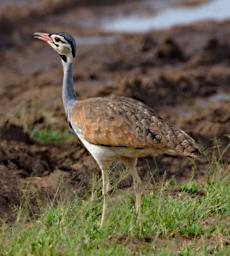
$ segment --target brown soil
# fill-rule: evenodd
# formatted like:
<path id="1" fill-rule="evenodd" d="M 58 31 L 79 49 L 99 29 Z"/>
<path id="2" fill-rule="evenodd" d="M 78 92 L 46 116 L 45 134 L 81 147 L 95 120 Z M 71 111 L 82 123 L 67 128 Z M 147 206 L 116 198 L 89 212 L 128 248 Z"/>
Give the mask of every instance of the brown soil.
<path id="1" fill-rule="evenodd" d="M 210 155 L 218 152 L 217 147 L 223 150 L 229 143 L 230 113 L 230 103 L 229 99 L 230 87 L 230 69 L 229 65 L 230 51 L 230 21 L 220 23 L 208 22 L 168 30 L 136 35 L 116 35 L 114 42 L 97 44 L 79 45 L 78 50 L 78 62 L 74 69 L 74 76 L 79 99 L 96 96 L 121 95 L 135 98 L 159 110 L 159 114 L 185 130 L 201 143 Z M 66 189 L 81 196 L 89 194 L 93 174 L 100 175 L 99 171 L 94 161 L 91 157 L 77 140 L 63 143 L 41 143 L 32 139 L 31 127 L 42 129 L 49 123 L 53 129 L 67 129 L 61 98 L 61 85 L 62 74 L 60 62 L 54 52 L 45 45 L 32 39 L 31 34 L 36 31 L 59 31 L 66 30 L 79 36 L 104 34 L 100 30 L 90 29 L 86 32 L 77 24 L 67 27 L 65 22 L 56 13 L 49 16 L 44 14 L 42 19 L 37 16 L 28 20 L 17 18 L 17 24 L 6 19 L 1 25 L 0 62 L 0 116 L 1 120 L 0 135 L 0 216 L 10 220 L 14 219 L 14 212 L 11 205 L 19 205 L 27 192 L 39 191 L 50 197 L 54 195 L 59 185 L 59 180 L 63 178 Z M 178 180 L 190 177 L 193 164 L 190 160 L 181 157 L 161 156 L 157 158 L 157 167 L 154 160 L 150 158 L 140 159 L 138 166 L 144 182 L 148 182 L 153 174 L 157 178 L 176 176 Z M 77 17 L 85 17 L 88 9 L 84 6 L 74 8 L 61 14 L 68 20 L 75 13 Z M 206 163 L 197 162 L 195 177 L 199 178 L 206 172 Z M 225 166 L 229 165 L 230 154 L 227 150 L 222 158 Z M 99 10 L 104 11 L 103 7 L 90 8 L 90 13 L 96 16 Z M 130 186 L 131 180 L 127 180 L 121 183 L 120 187 Z"/>

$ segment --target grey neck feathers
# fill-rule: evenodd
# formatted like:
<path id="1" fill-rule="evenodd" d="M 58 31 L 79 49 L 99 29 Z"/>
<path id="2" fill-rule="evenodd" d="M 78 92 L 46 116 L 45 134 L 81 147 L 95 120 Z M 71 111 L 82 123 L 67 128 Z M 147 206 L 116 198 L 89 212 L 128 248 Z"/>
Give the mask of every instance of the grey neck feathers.
<path id="1" fill-rule="evenodd" d="M 72 62 L 66 62 L 62 60 L 64 76 L 63 77 L 63 85 L 62 96 L 65 112 L 67 116 L 67 117 L 69 121 L 70 116 L 73 106 L 76 102 L 77 99 L 74 90 L 73 83 L 72 66 Z"/>

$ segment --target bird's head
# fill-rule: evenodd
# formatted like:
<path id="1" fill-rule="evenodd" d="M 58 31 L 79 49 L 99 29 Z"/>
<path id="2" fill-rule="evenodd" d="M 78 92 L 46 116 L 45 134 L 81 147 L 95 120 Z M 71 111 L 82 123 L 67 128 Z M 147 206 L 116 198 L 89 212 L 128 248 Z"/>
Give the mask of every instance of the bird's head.
<path id="1" fill-rule="evenodd" d="M 76 43 L 74 37 L 68 34 L 63 32 L 59 33 L 46 33 L 36 32 L 33 37 L 44 41 L 48 43 L 60 56 L 64 62 L 72 62 L 73 58 L 75 58 L 76 54 Z"/>

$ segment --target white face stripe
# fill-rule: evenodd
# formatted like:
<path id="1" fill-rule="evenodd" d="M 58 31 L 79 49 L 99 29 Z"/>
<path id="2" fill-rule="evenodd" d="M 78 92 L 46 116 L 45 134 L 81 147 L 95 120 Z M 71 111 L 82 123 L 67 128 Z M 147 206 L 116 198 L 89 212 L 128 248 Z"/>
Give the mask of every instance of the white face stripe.
<path id="1" fill-rule="evenodd" d="M 64 35 L 54 34 L 49 34 L 49 36 L 51 40 L 47 41 L 47 42 L 61 57 L 64 62 L 71 62 L 75 56 L 75 52 L 74 43 L 72 43 L 67 39 L 66 39 Z"/>
<path id="2" fill-rule="evenodd" d="M 59 44 L 60 43 L 69 45 L 69 44 L 65 39 L 64 37 L 59 35 L 53 34 L 49 37 L 51 37 L 54 43 L 58 43 Z"/>
<path id="3" fill-rule="evenodd" d="M 51 34 L 50 37 L 53 40 L 48 42 L 48 43 L 62 58 L 65 62 L 66 62 L 67 59 L 71 59 L 70 60 L 73 58 L 72 53 L 72 49 L 71 44 L 64 38 L 66 37 L 56 34 Z M 65 57 L 65 59 L 63 59 L 64 55 Z"/>

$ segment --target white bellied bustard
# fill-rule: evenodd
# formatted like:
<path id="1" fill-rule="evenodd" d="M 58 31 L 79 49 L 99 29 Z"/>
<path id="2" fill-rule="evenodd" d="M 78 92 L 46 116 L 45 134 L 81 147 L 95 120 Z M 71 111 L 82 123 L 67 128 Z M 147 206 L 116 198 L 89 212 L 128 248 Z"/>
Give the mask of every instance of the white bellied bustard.
<path id="1" fill-rule="evenodd" d="M 136 168 L 137 158 L 149 155 L 156 155 L 164 153 L 171 153 L 196 158 L 199 156 L 200 152 L 197 145 L 193 139 L 182 130 L 171 125 L 167 122 L 157 116 L 155 112 L 149 107 L 140 102 L 130 98 L 122 97 L 100 97 L 83 100 L 78 100 L 74 91 L 73 84 L 72 66 L 76 53 L 76 44 L 74 39 L 71 35 L 64 33 L 44 33 L 36 32 L 34 37 L 47 42 L 60 56 L 62 61 L 64 74 L 62 95 L 65 111 L 69 125 L 73 130 L 86 148 L 94 158 L 101 169 L 103 186 L 102 190 L 103 198 L 103 208 L 102 212 L 101 225 L 104 225 L 108 200 L 108 193 L 110 189 L 110 184 L 108 175 L 108 171 L 111 165 L 115 161 L 122 161 L 132 176 L 134 189 L 136 194 L 136 211 L 138 216 L 140 214 L 141 200 L 141 181 Z"/>

